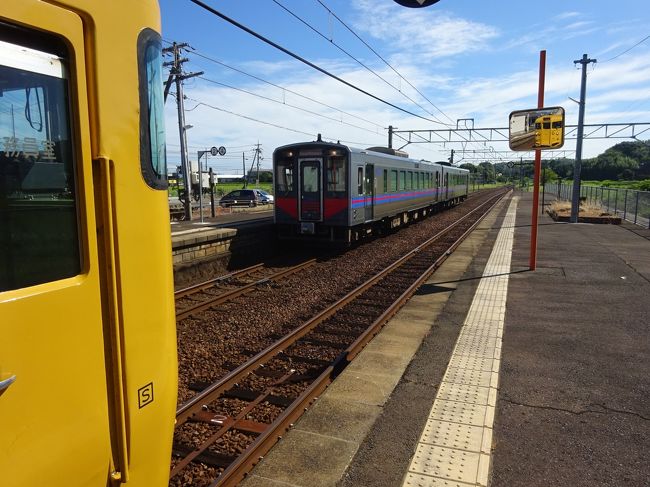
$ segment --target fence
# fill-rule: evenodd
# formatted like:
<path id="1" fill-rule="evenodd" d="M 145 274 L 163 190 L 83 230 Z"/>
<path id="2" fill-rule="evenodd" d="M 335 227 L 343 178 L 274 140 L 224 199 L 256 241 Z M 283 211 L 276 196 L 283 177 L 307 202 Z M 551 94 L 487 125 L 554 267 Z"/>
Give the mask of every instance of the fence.
<path id="1" fill-rule="evenodd" d="M 646 228 L 650 228 L 650 192 L 627 189 L 590 186 L 581 186 L 579 195 L 590 205 L 599 206 L 609 213 L 619 216 L 623 219 Z M 572 201 L 573 183 L 559 183 L 555 182 L 545 184 L 545 191 L 547 196 L 554 196 L 562 200 Z"/>

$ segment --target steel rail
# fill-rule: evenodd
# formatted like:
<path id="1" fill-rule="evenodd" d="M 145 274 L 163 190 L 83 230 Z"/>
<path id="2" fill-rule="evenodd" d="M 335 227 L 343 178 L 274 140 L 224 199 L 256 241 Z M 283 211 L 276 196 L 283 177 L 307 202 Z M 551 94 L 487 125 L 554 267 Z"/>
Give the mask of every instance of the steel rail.
<path id="1" fill-rule="evenodd" d="M 218 397 L 229 388 L 260 365 L 264 363 L 281 351 L 285 349 L 335 313 L 342 307 L 347 304 L 416 254 L 423 248 L 437 240 L 467 219 L 485 204 L 485 202 L 446 228 L 442 230 L 417 247 L 398 259 L 378 273 L 357 287 L 309 320 L 296 328 L 291 332 L 254 356 L 250 360 L 233 370 L 221 379 L 210 386 L 184 403 L 177 409 L 176 416 L 177 425 L 182 424 L 190 418 L 196 408 L 210 402 Z"/>
<path id="2" fill-rule="evenodd" d="M 205 301 L 196 304 L 183 309 L 176 313 L 176 318 L 178 322 L 197 313 L 204 311 L 224 302 L 228 301 L 254 290 L 259 285 L 272 281 L 276 281 L 287 277 L 315 264 L 318 259 L 311 259 L 302 263 L 251 283 L 230 291 L 225 292 Z"/>
<path id="3" fill-rule="evenodd" d="M 371 287 L 433 243 L 460 225 L 495 199 L 504 195 L 497 195 L 473 209 L 450 226 L 436 234 L 371 278 L 351 292 L 283 338 L 231 372 L 208 388 L 179 407 L 177 411 L 177 426 L 181 425 L 189 419 L 200 414 L 202 406 L 216 399 L 247 375 L 295 342 Z M 376 333 L 380 324 L 385 323 L 410 296 L 422 281 L 435 270 L 457 244 L 453 244 L 426 272 L 426 276 L 420 277 L 416 283 L 409 286 L 410 294 L 405 293 L 370 327 L 347 348 L 326 371 L 323 377 L 331 375 L 331 371 L 340 371 Z M 273 433 L 269 433 L 265 430 L 249 447 L 253 452 L 239 457 L 215 480 L 215 485 L 230 485 L 228 479 L 231 475 L 241 480 L 241 472 L 247 471 L 257 462 L 262 450 L 267 451 L 277 439 Z M 267 429 L 276 432 L 283 428 L 282 423 L 299 417 L 305 404 L 314 400 L 313 394 L 317 394 L 328 385 L 315 383 L 309 386 L 307 390 L 293 403 L 297 406 L 290 406 L 291 411 L 284 411 Z M 224 434 L 224 428 L 236 426 L 237 418 L 232 418 L 200 446 L 188 454 L 172 469 L 171 476 L 176 475 L 188 464 L 203 453 L 215 439 Z M 463 238 L 481 221 L 482 217 L 463 233 Z"/>
<path id="4" fill-rule="evenodd" d="M 448 257 L 476 227 L 483 220 L 487 214 L 508 193 L 502 193 L 481 204 L 451 226 L 435 235 L 390 266 L 394 270 L 394 264 L 398 262 L 404 263 L 407 257 L 412 257 L 460 224 L 468 217 L 488 204 L 492 203 L 489 209 L 475 222 L 405 291 L 349 346 L 320 375 L 274 422 L 251 443 L 243 455 L 239 456 L 236 461 L 229 466 L 211 483 L 209 487 L 228 487 L 237 485 L 282 436 L 292 425 L 329 385 L 347 365 L 365 346 L 383 326 L 404 304 L 418 288 Z M 385 274 L 384 270 L 379 274 Z"/>
<path id="5" fill-rule="evenodd" d="M 216 278 L 189 286 L 179 290 L 174 293 L 175 300 L 197 293 L 210 288 L 227 280 L 247 275 L 263 267 L 265 265 L 261 263 L 237 271 L 229 274 L 220 276 Z"/>

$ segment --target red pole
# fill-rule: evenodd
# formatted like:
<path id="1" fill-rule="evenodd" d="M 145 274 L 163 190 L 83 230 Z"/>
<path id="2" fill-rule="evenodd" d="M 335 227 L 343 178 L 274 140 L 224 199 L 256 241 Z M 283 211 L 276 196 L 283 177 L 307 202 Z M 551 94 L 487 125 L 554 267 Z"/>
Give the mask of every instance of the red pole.
<path id="1" fill-rule="evenodd" d="M 529 266 L 533 272 L 536 268 L 537 240 L 538 220 L 539 198 L 539 193 L 541 166 L 541 150 L 535 150 L 533 202 L 531 229 L 531 240 Z M 543 108 L 544 102 L 545 65 L 546 61 L 546 51 L 542 50 L 540 53 L 539 76 L 538 101 L 538 109 Z"/>

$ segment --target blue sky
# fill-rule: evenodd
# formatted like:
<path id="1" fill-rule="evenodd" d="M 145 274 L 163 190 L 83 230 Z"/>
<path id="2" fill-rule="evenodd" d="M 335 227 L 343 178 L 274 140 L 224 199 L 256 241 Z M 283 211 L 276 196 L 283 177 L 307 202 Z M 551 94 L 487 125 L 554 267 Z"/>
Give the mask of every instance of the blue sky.
<path id="1" fill-rule="evenodd" d="M 509 111 L 537 106 L 539 50 L 547 50 L 545 106 L 565 106 L 568 124 L 577 124 L 578 105 L 568 98 L 579 99 L 580 72 L 573 62 L 585 53 L 599 62 L 588 67 L 586 123 L 650 122 L 650 39 L 635 45 L 650 36 L 650 15 L 641 0 L 609 0 L 547 1 L 536 11 L 534 4 L 511 1 L 445 0 L 425 9 L 407 9 L 387 0 L 204 0 L 208 5 L 277 43 L 364 90 L 431 121 L 403 113 L 343 85 L 280 52 L 186 0 L 160 0 L 164 40 L 190 43 L 186 71 L 204 71 L 202 78 L 185 81 L 186 123 L 194 126 L 187 133 L 191 159 L 196 160 L 196 150 L 222 145 L 228 149 L 227 156 L 210 158 L 209 164 L 221 173 L 241 170 L 242 151 L 250 165 L 253 145 L 260 142 L 264 156 L 262 166 L 269 167 L 275 146 L 314 139 L 317 133 L 330 140 L 340 140 L 357 147 L 387 144 L 387 125 L 405 129 L 440 129 L 461 119 L 474 118 L 474 127 L 506 127 Z M 166 108 L 169 168 L 178 164 L 180 148 L 174 98 L 169 97 Z M 412 144 L 405 148 L 412 157 L 434 160 L 447 159 L 451 148 L 456 149 L 456 161 L 463 157 L 460 145 Z M 592 157 L 621 140 L 586 140 L 582 155 Z M 391 65 L 386 65 L 323 7 L 327 7 Z M 282 5 L 321 32 L 326 40 L 284 9 Z M 371 72 L 336 47 L 335 43 L 377 74 Z M 507 144 L 491 143 L 496 152 L 507 150 Z M 486 150 L 478 144 L 468 144 L 464 150 Z M 564 149 L 573 150 L 576 143 L 568 140 Z"/>

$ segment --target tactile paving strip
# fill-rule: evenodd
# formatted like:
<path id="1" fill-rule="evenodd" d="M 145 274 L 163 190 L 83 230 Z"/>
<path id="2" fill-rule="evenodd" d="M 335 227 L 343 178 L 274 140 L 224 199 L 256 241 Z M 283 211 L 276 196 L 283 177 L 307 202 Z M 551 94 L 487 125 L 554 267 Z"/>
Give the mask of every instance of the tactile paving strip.
<path id="1" fill-rule="evenodd" d="M 492 430 L 496 402 L 502 338 L 514 232 L 517 198 L 513 198 L 510 205 L 464 323 L 449 364 L 416 449 L 415 453 L 403 482 L 403 487 L 452 487 L 487 486 L 492 438 Z"/>

